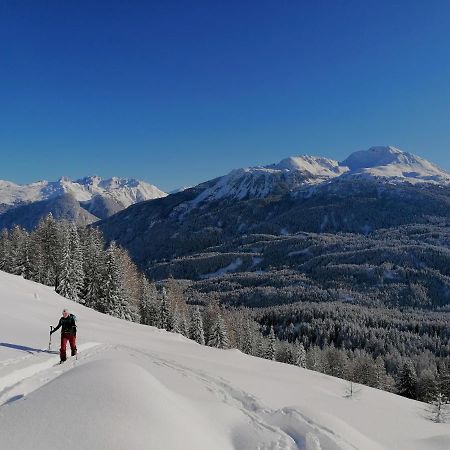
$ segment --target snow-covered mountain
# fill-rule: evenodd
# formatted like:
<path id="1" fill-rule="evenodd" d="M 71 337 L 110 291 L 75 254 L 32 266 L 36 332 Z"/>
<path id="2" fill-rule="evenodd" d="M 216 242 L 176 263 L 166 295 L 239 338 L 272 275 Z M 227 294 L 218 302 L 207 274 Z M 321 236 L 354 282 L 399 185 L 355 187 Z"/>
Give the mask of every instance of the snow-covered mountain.
<path id="1" fill-rule="evenodd" d="M 310 156 L 298 156 L 284 159 L 278 163 L 266 166 L 236 169 L 224 176 L 219 178 L 202 192 L 193 202 L 197 204 L 206 200 L 212 201 L 227 198 L 243 199 L 247 197 L 252 198 L 264 198 L 270 195 L 283 193 L 295 190 L 306 185 L 317 184 L 339 176 L 347 172 L 348 168 L 340 166 L 338 162 L 327 158 Z"/>
<path id="2" fill-rule="evenodd" d="M 42 217 L 50 213 L 56 218 L 76 221 L 80 225 L 85 225 L 110 216 L 134 204 L 147 200 L 165 197 L 167 194 L 151 184 L 136 180 L 113 177 L 105 180 L 97 176 L 92 176 L 73 181 L 64 177 L 55 182 L 41 181 L 25 185 L 20 185 L 0 180 L 0 228 L 10 228 L 17 225 L 30 229 L 34 227 Z"/>
<path id="3" fill-rule="evenodd" d="M 392 146 L 380 147 L 373 147 L 367 150 L 354 152 L 346 159 L 341 164 L 349 169 L 348 175 L 376 177 L 388 179 L 393 181 L 415 183 L 423 183 L 450 184 L 450 173 L 440 168 L 434 164 L 420 157 L 407 152 L 402 151 Z"/>
<path id="4" fill-rule="evenodd" d="M 274 194 L 293 191 L 339 178 L 361 177 L 383 179 L 396 182 L 450 184 L 450 173 L 422 158 L 400 150 L 391 146 L 386 147 L 376 147 L 352 153 L 348 158 L 341 162 L 322 157 L 308 156 L 296 156 L 287 158 L 278 163 L 265 166 L 236 169 L 224 176 L 217 179 L 201 192 L 193 203 L 195 205 L 204 201 L 212 201 L 228 198 L 240 199 L 247 198 L 263 198 Z"/>
<path id="5" fill-rule="evenodd" d="M 202 346 L 179 335 L 110 317 L 60 297 L 52 289 L 0 271 L 0 448 L 7 450 L 47 450 L 52 447 L 73 450 L 141 450 L 145 449 L 172 450 L 270 450 L 444 450 L 450 447 L 450 425 L 432 423 L 425 404 L 361 385 L 356 397 L 347 398 L 345 381 L 294 366 L 249 356 L 235 350 L 221 350 Z M 53 335 L 52 350 L 47 350 L 49 325 L 56 323 L 63 307 L 68 307 L 78 318 L 78 360 L 72 359 L 58 366 L 58 336 Z"/>
<path id="6" fill-rule="evenodd" d="M 74 181 L 62 176 L 57 182 L 39 181 L 34 183 L 22 185 L 17 184 L 7 181 L 0 180 L 0 204 L 10 205 L 14 205 L 34 202 L 58 197 L 64 194 L 72 194 L 77 201 L 84 202 L 91 200 L 96 196 L 102 196 L 113 200 L 125 208 L 135 203 L 151 199 L 163 197 L 167 194 L 151 184 L 133 179 L 117 178 L 103 179 L 97 176 L 90 176 Z"/>

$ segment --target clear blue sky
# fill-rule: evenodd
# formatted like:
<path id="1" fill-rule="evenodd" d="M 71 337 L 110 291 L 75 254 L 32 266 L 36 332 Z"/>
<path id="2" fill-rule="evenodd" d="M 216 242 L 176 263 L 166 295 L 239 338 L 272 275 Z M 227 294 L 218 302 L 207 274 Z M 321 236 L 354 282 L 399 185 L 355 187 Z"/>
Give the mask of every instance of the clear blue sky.
<path id="1" fill-rule="evenodd" d="M 166 1 L 0 0 L 0 178 L 22 183 L 43 179 L 56 179 L 63 175 L 73 178 L 89 175 L 136 177 L 151 182 L 167 190 L 204 181 L 237 167 L 271 163 L 293 154 L 318 154 L 343 160 L 348 153 L 375 145 L 391 144 L 431 160 L 450 171 L 450 1 L 366 1 L 277 1 Z"/>

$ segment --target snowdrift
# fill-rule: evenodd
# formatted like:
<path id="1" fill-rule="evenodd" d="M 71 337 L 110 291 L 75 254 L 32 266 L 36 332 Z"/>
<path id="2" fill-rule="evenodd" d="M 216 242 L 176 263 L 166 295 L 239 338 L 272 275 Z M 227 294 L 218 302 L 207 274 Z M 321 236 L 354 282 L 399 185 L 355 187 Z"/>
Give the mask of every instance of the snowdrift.
<path id="1" fill-rule="evenodd" d="M 0 271 L 0 449 L 17 450 L 58 448 L 83 450 L 120 449 L 210 449 L 274 449 L 331 450 L 357 449 L 366 450 L 422 449 L 437 450 L 450 448 L 450 425 L 434 423 L 427 419 L 426 405 L 363 386 L 357 398 L 345 398 L 345 381 L 296 367 L 247 356 L 236 350 L 224 351 L 201 346 L 178 335 L 109 317 L 62 298 L 49 288 Z M 77 315 L 79 322 L 79 357 L 58 366 L 58 342 L 54 342 L 51 351 L 47 350 L 49 325 L 56 324 L 63 307 L 68 307 Z"/>

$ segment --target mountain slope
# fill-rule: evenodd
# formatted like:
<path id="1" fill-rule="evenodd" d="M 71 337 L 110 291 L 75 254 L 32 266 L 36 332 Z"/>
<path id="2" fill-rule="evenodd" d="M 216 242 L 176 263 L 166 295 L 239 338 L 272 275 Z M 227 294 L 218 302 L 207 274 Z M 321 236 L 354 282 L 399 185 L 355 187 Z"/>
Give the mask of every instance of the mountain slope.
<path id="1" fill-rule="evenodd" d="M 450 446 L 450 425 L 433 423 L 427 419 L 424 404 L 366 387 L 353 399 L 345 398 L 345 381 L 296 367 L 248 356 L 234 350 L 225 351 L 200 346 L 180 336 L 106 316 L 60 297 L 49 288 L 0 271 L 0 328 L 3 332 L 0 353 L 0 446 L 9 450 L 53 448 L 70 429 L 63 448 L 128 449 L 242 449 L 371 450 L 391 449 L 442 450 Z M 48 324 L 55 323 L 63 306 L 69 306 L 79 319 L 79 359 L 54 367 L 58 355 L 46 351 Z"/>
<path id="2" fill-rule="evenodd" d="M 79 203 L 72 194 L 63 194 L 61 196 L 31 203 L 7 210 L 4 214 L 0 214 L 0 229 L 6 228 L 10 229 L 16 225 L 29 229 L 33 229 L 38 224 L 40 219 L 51 213 L 55 219 L 73 221 L 80 225 L 88 225 L 98 220 L 98 218 L 85 209 L 81 207 Z"/>

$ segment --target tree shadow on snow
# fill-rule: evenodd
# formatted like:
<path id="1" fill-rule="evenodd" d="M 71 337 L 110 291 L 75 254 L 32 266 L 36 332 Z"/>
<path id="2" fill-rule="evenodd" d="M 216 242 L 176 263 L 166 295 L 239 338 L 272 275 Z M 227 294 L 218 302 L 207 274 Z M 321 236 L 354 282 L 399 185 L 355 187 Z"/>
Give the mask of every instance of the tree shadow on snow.
<path id="1" fill-rule="evenodd" d="M 37 353 L 43 353 L 58 354 L 58 352 L 45 349 L 39 349 L 21 345 L 8 343 L 0 342 L 0 347 L 4 347 L 22 351 L 32 354 Z"/>

